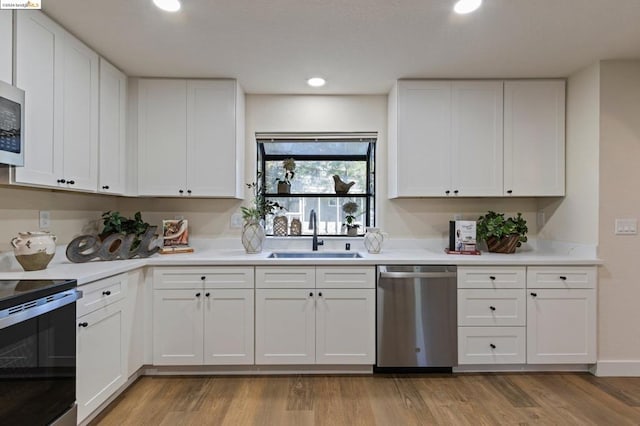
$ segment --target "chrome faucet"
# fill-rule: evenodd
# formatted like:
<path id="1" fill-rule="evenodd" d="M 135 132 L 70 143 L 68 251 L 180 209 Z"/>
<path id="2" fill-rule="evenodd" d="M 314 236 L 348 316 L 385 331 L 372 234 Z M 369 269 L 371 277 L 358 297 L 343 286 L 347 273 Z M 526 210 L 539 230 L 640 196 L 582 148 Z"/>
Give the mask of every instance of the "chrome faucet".
<path id="1" fill-rule="evenodd" d="M 318 239 L 318 234 L 317 227 L 318 229 L 316 212 L 313 208 L 310 212 L 309 223 L 309 230 L 313 230 L 312 245 L 312 251 L 317 251 L 319 245 L 323 245 L 324 241 Z"/>

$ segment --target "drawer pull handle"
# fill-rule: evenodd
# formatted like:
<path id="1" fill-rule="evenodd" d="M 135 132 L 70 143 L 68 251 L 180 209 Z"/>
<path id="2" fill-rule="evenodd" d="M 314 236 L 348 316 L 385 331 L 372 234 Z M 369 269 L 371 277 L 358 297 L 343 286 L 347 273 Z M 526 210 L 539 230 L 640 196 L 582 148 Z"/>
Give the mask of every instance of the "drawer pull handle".
<path id="1" fill-rule="evenodd" d="M 489 278 L 491 281 L 495 281 L 496 280 L 496 276 L 495 278 L 492 274 Z"/>
<path id="2" fill-rule="evenodd" d="M 319 292 L 318 295 L 320 297 L 322 297 L 322 292 Z"/>
<path id="3" fill-rule="evenodd" d="M 493 306 L 491 306 L 489 307 L 491 311 L 495 311 L 497 309 Z"/>
<path id="4" fill-rule="evenodd" d="M 108 296 L 112 294 L 111 293 L 108 289 L 107 291 L 103 291 L 102 293 L 104 296 Z"/>
<path id="5" fill-rule="evenodd" d="M 210 293 L 208 291 L 205 295 L 206 297 L 210 297 Z"/>
<path id="6" fill-rule="evenodd" d="M 201 276 L 201 280 L 203 281 L 207 278 L 205 276 Z"/>
<path id="7" fill-rule="evenodd" d="M 565 276 L 560 276 L 559 279 L 565 281 L 567 280 L 567 277 Z"/>
<path id="8" fill-rule="evenodd" d="M 309 297 L 313 297 L 313 293 L 311 291 L 309 294 Z"/>
<path id="9" fill-rule="evenodd" d="M 88 327 L 88 323 L 86 322 L 81 322 L 83 323 L 79 323 L 79 327 L 83 327 L 84 328 Z"/>
<path id="10" fill-rule="evenodd" d="M 537 293 L 532 292 L 532 293 L 529 294 L 533 297 L 537 297 Z"/>
<path id="11" fill-rule="evenodd" d="M 197 292 L 195 296 L 199 298 L 201 295 L 201 294 L 199 291 L 198 294 Z"/>
<path id="12" fill-rule="evenodd" d="M 490 345 L 491 349 L 496 349 L 496 344 L 495 346 L 492 342 Z"/>

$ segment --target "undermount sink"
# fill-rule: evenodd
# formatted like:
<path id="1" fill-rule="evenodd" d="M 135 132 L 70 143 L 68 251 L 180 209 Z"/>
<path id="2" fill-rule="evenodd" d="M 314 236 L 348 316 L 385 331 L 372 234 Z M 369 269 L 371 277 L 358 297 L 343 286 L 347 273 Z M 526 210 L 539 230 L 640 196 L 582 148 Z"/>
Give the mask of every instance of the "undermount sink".
<path id="1" fill-rule="evenodd" d="M 362 258 L 361 254 L 357 252 L 272 252 L 267 258 L 328 258 L 332 259 L 339 258 Z"/>

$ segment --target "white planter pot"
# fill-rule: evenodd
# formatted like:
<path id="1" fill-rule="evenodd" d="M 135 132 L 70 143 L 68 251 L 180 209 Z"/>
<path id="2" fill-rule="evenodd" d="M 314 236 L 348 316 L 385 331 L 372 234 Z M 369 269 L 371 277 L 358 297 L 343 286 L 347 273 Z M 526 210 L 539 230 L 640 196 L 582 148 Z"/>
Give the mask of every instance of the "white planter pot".
<path id="1" fill-rule="evenodd" d="M 263 225 L 257 221 L 249 221 L 245 222 L 242 233 L 241 240 L 246 252 L 250 254 L 255 253 L 261 253 L 263 245 L 266 236 Z"/>
<path id="2" fill-rule="evenodd" d="M 383 235 L 378 228 L 368 227 L 364 236 L 364 245 L 368 252 L 374 254 L 380 253 L 384 239 Z"/>

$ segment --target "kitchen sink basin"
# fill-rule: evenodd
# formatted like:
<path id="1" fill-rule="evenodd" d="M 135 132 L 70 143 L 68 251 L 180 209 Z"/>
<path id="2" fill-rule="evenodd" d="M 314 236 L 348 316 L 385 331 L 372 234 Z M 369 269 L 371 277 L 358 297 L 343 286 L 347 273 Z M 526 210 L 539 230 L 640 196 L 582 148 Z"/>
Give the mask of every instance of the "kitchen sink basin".
<path id="1" fill-rule="evenodd" d="M 324 258 L 331 259 L 342 258 L 340 259 L 349 258 L 362 258 L 361 254 L 357 252 L 272 252 L 267 258 L 280 258 L 284 259 L 301 258 Z"/>

